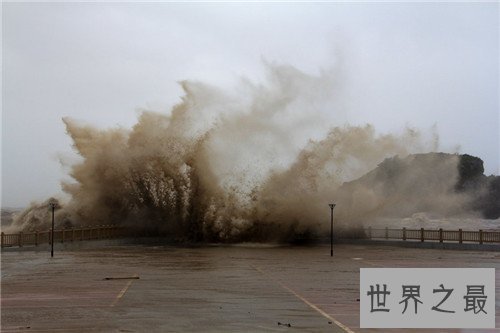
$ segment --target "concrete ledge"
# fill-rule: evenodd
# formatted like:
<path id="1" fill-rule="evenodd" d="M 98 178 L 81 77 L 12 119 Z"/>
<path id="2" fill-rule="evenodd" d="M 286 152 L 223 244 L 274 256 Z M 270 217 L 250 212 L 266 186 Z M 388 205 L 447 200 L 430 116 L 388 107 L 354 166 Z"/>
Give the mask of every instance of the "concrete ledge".
<path id="1" fill-rule="evenodd" d="M 435 242 L 429 241 L 425 242 L 415 241 L 389 240 L 360 239 L 342 239 L 340 240 L 336 240 L 335 243 L 352 244 L 379 245 L 394 246 L 412 248 L 446 249 L 451 250 L 459 250 L 496 251 L 500 251 L 500 244 L 489 244 L 467 243 Z"/>
<path id="2" fill-rule="evenodd" d="M 54 252 L 65 250 L 69 250 L 88 249 L 101 247 L 106 246 L 116 246 L 130 244 L 129 239 L 104 239 L 100 240 L 89 240 L 60 243 L 54 243 Z M 0 252 L 18 252 L 25 251 L 46 252 L 50 252 L 51 248 L 50 244 L 45 243 L 37 246 L 33 245 L 25 245 L 21 247 L 15 246 L 2 248 Z"/>
<path id="3" fill-rule="evenodd" d="M 396 240 L 372 239 L 334 239 L 334 244 L 352 244 L 375 245 L 391 246 L 413 248 L 445 249 L 450 250 L 500 251 L 500 244 L 457 243 L 447 242 L 442 243 L 430 241 L 425 242 L 406 240 L 408 241 Z M 110 246 L 137 245 L 174 245 L 184 247 L 201 247 L 215 245 L 210 243 L 183 243 L 175 242 L 172 238 L 164 237 L 140 237 L 136 238 L 107 239 L 97 240 L 90 240 L 59 243 L 54 244 L 54 251 L 68 250 L 89 249 Z M 22 247 L 15 246 L 2 248 L 0 252 L 19 252 L 23 251 L 50 252 L 50 244 L 45 243 L 37 246 L 31 245 L 26 245 Z M 305 240 L 299 242 L 280 244 L 286 246 L 292 245 L 299 246 L 312 246 L 329 244 L 331 240 L 324 238 L 319 239 Z M 220 246 L 225 244 L 216 244 Z M 226 244 L 230 246 L 235 244 Z"/>

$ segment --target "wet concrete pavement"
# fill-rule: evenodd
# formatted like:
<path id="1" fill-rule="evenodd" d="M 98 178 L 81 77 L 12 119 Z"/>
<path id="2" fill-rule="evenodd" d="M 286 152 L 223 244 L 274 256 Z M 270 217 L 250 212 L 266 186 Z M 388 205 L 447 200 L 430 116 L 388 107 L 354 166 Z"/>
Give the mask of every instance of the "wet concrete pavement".
<path id="1" fill-rule="evenodd" d="M 94 249 L 67 250 L 58 252 L 52 260 L 49 253 L 30 251 L 2 253 L 1 332 L 295 332 L 474 332 L 474 330 L 409 330 L 388 329 L 380 330 L 359 329 L 359 267 L 496 267 L 496 326 L 500 327 L 499 313 L 500 303 L 500 252 L 439 250 L 370 245 L 336 245 L 333 259 L 329 254 L 329 247 L 286 247 L 257 245 L 237 246 L 210 246 L 189 248 L 165 246 L 104 246 Z M 478 332 L 499 332 L 500 330 L 478 330 Z M 126 279 L 105 280 L 109 277 Z"/>

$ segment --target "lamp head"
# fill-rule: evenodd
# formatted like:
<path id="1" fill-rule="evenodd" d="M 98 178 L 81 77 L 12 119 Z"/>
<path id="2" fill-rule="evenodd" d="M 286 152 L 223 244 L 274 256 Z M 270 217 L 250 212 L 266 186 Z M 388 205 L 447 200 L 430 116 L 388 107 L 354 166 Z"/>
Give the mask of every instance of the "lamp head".
<path id="1" fill-rule="evenodd" d="M 329 207 L 332 209 L 337 205 L 334 203 L 331 204 L 329 204 Z"/>

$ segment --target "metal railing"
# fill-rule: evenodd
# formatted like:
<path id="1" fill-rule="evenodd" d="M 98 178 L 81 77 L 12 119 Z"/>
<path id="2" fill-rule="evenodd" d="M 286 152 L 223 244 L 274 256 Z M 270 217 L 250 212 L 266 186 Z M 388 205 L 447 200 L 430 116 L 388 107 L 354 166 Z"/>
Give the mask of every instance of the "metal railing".
<path id="1" fill-rule="evenodd" d="M 59 243 L 79 241 L 89 240 L 110 239 L 117 238 L 125 236 L 125 230 L 123 227 L 111 225 L 103 225 L 99 226 L 96 226 L 80 228 L 64 229 L 58 229 L 54 230 L 54 243 Z M 1 231 L 0 238 L 0 247 L 2 248 L 7 247 L 31 245 L 37 246 L 43 244 L 51 244 L 51 230 L 26 233 L 21 232 L 17 234 L 6 234 Z"/>
<path id="2" fill-rule="evenodd" d="M 434 241 L 443 242 L 448 241 L 461 243 L 466 242 L 472 242 L 481 244 L 486 243 L 500 243 L 500 231 L 494 230 L 489 230 L 467 231 L 461 229 L 455 230 L 447 230 L 439 229 L 427 230 L 423 228 L 417 229 L 410 229 L 404 228 L 400 229 L 378 228 L 373 228 L 369 227 L 364 229 L 368 239 L 406 240 L 414 240 L 422 242 L 427 241 Z"/>
<path id="3" fill-rule="evenodd" d="M 399 229 L 379 228 L 368 227 L 364 229 L 365 237 L 369 239 L 378 239 L 412 241 L 458 242 L 459 243 L 470 242 L 482 244 L 485 243 L 500 243 L 500 231 L 494 230 L 483 230 L 473 231 L 458 229 L 459 230 L 427 229 L 409 229 L 405 228 Z M 62 243 L 89 240 L 110 239 L 126 237 L 127 233 L 124 227 L 112 225 L 103 225 L 90 227 L 67 229 L 58 229 L 54 230 L 54 243 Z M 51 230 L 26 233 L 8 234 L 1 232 L 0 237 L 0 242 L 1 248 L 8 247 L 32 245 L 36 246 L 44 244 L 51 244 Z M 364 237 L 359 235 L 356 237 Z"/>

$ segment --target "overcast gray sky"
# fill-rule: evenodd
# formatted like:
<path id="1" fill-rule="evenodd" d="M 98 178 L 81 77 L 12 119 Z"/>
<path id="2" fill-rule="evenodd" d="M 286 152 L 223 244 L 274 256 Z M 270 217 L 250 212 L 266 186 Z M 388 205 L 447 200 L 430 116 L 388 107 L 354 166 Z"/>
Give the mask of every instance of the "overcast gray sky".
<path id="1" fill-rule="evenodd" d="M 443 151 L 468 153 L 484 159 L 487 174 L 499 174 L 499 5 L 495 3 L 283 3 L 261 4 L 237 3 L 3 3 L 2 18 L 2 206 L 22 206 L 61 192 L 60 181 L 67 178 L 67 170 L 60 166 L 59 157 L 71 158 L 71 143 L 60 118 L 69 116 L 103 128 L 117 126 L 129 128 L 135 123 L 138 107 L 167 112 L 183 93 L 176 81 L 191 79 L 227 86 L 242 76 L 258 81 L 263 71 L 262 60 L 290 65 L 313 75 L 333 66 L 340 56 L 345 77 L 344 88 L 349 122 L 355 124 L 373 123 L 380 132 L 398 131 L 406 125 L 427 129 L 436 124 Z"/>

